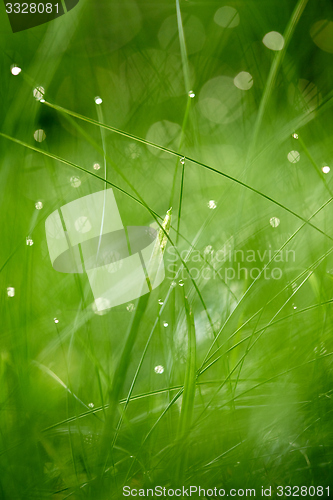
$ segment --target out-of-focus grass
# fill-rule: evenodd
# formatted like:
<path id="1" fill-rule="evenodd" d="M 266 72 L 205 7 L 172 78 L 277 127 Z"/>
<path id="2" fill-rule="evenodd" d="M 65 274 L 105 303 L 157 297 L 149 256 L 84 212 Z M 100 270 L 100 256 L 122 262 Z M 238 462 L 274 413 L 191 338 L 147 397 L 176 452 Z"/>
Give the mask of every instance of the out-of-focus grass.
<path id="1" fill-rule="evenodd" d="M 332 159 L 332 56 L 318 48 L 308 34 L 315 19 L 331 19 L 331 6 L 325 2 L 231 2 L 241 20 L 235 28 L 219 26 L 213 19 L 221 3 L 172 2 L 168 4 L 100 2 L 98 6 L 82 0 L 77 8 L 48 25 L 12 35 L 5 17 L 1 20 L 2 73 L 0 194 L 2 231 L 0 256 L 1 310 L 0 345 L 0 499 L 122 498 L 123 485 L 138 488 L 198 485 L 207 488 L 254 488 L 299 485 L 329 486 L 332 475 L 332 302 L 333 282 L 331 178 L 321 170 Z M 65 203 L 105 188 L 113 187 L 124 225 L 150 225 L 154 220 L 161 226 L 171 205 L 173 215 L 165 253 L 166 279 L 161 286 L 134 302 L 114 308 L 104 315 L 95 315 L 92 305 L 94 300 L 86 275 L 64 275 L 53 270 L 48 254 L 44 225 L 47 216 Z M 286 44 L 282 52 L 270 51 L 260 40 L 271 30 L 284 34 Z M 234 87 L 233 78 L 243 70 L 253 76 L 253 87 L 245 91 Z M 35 101 L 32 90 L 38 85 L 45 87 L 45 104 Z M 32 138 L 35 130 L 45 129 L 46 140 L 39 144 Z M 16 63 L 22 67 L 22 74 L 13 77 L 9 65 Z M 295 164 L 287 160 L 290 151 L 299 151 L 300 159 Z M 80 187 L 73 187 L 70 180 L 73 175 L 80 177 Z M 99 109 L 93 100 L 98 94 L 104 99 Z M 16 289 L 13 298 L 7 295 L 8 286 Z M 40 199 L 44 208 L 39 211 L 33 207 Z M 26 245 L 28 235 L 35 244 Z"/>

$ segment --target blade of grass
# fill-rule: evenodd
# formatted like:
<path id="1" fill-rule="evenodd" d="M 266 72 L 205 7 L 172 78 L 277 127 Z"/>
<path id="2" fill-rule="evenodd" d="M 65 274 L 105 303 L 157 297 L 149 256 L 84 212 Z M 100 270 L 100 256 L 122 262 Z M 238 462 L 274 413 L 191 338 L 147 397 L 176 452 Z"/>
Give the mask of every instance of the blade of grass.
<path id="1" fill-rule="evenodd" d="M 280 67 L 287 50 L 287 48 L 291 40 L 293 34 L 301 16 L 309 0 L 299 0 L 296 5 L 286 29 L 284 35 L 284 45 L 281 51 L 278 51 L 275 56 L 265 87 L 259 108 L 258 113 L 254 127 L 253 134 L 249 148 L 246 163 L 246 169 L 249 165 L 253 156 L 253 152 L 256 146 L 258 136 L 263 119 L 277 76 Z"/>
<path id="2" fill-rule="evenodd" d="M 191 90 L 190 86 L 189 65 L 188 61 L 186 45 L 184 32 L 179 0 L 176 0 L 177 21 L 179 40 L 181 55 L 183 70 L 184 79 L 186 91 L 187 93 Z"/>
<path id="3" fill-rule="evenodd" d="M 118 408 L 120 396 L 128 369 L 130 356 L 137 337 L 141 321 L 148 304 L 150 293 L 147 293 L 139 298 L 134 317 L 127 335 L 122 352 L 114 372 L 113 378 L 108 397 L 109 401 L 103 435 L 100 442 L 100 448 L 98 456 L 98 462 L 97 466 L 99 471 L 98 475 L 99 479 L 104 473 L 106 466 L 107 460 L 112 449 L 110 449 L 110 444 L 114 441 L 113 430 L 115 420 L 119 414 L 118 412 Z"/>
<path id="4" fill-rule="evenodd" d="M 187 434 L 188 430 L 191 426 L 192 416 L 194 405 L 196 382 L 196 337 L 193 313 L 185 293 L 185 287 L 183 287 L 184 301 L 187 326 L 187 333 L 188 343 L 186 369 L 184 384 L 184 389 L 181 408 L 177 442 L 177 448 L 180 448 L 180 452 L 177 458 L 176 484 L 184 484 L 184 471 L 186 467 L 187 457 L 187 452 L 186 448 L 187 444 Z"/>
<path id="5" fill-rule="evenodd" d="M 286 241 L 274 254 L 267 264 L 263 268 L 246 291 L 238 302 L 235 308 L 228 317 L 222 326 L 216 337 L 213 341 L 203 361 L 202 366 L 203 366 L 207 359 L 214 345 L 228 323 L 236 310 L 240 305 L 245 298 L 250 292 L 250 291 L 265 270 L 274 259 L 288 244 L 305 226 L 304 222 Z M 314 217 L 324 208 L 330 203 L 331 203 L 332 199 L 330 199 L 324 203 L 309 219 L 310 221 Z M 329 255 L 330 252 L 326 254 Z"/>
<path id="6" fill-rule="evenodd" d="M 98 122 L 98 121 L 83 116 L 77 113 L 67 110 L 64 108 L 45 102 L 45 104 L 64 113 L 67 113 L 75 117 L 93 124 L 97 126 L 106 128 L 106 129 L 140 142 L 150 146 L 169 153 L 180 158 L 183 157 L 187 160 L 195 164 L 230 180 L 238 184 L 255 193 L 259 196 L 271 202 L 297 218 L 328 238 L 333 241 L 333 237 L 327 234 L 319 228 L 310 223 L 308 220 L 276 200 L 244 182 L 199 161 L 171 150 L 139 138 L 130 134 L 128 134 L 112 127 Z M 2 133 L 0 133 L 1 136 L 18 143 L 24 145 L 22 142 L 17 140 Z M 38 149 L 30 147 L 36 151 Z M 90 171 L 91 176 L 93 175 Z"/>

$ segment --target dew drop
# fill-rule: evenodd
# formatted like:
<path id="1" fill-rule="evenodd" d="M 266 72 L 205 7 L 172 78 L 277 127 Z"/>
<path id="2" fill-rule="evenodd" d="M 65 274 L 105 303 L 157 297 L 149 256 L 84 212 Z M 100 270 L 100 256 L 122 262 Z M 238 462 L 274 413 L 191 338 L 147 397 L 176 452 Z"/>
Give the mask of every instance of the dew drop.
<path id="1" fill-rule="evenodd" d="M 294 139 L 298 139 L 298 137 L 299 137 L 297 133 L 293 133 L 292 136 Z"/>
<path id="2" fill-rule="evenodd" d="M 89 409 L 90 408 L 94 408 L 94 402 L 93 404 L 92 402 L 88 404 Z"/>
<path id="3" fill-rule="evenodd" d="M 32 239 L 33 238 L 27 237 L 26 240 L 26 245 L 28 246 L 32 246 L 34 243 Z"/>
<path id="4" fill-rule="evenodd" d="M 99 105 L 103 102 L 102 98 L 98 96 L 96 96 L 95 99 L 94 98 L 96 104 Z"/>
<path id="5" fill-rule="evenodd" d="M 161 299 L 159 299 L 158 302 L 159 305 L 163 305 L 163 300 Z"/>
<path id="6" fill-rule="evenodd" d="M 190 90 L 188 93 L 188 94 L 190 98 L 194 98 L 195 96 L 195 94 L 193 90 Z"/>
<path id="7" fill-rule="evenodd" d="M 165 328 L 168 327 L 168 323 L 165 321 L 164 320 L 163 325 Z"/>
<path id="8" fill-rule="evenodd" d="M 75 188 L 78 188 L 81 184 L 81 182 L 80 178 L 76 176 L 72 176 L 70 179 L 71 186 Z"/>
<path id="9" fill-rule="evenodd" d="M 180 160 L 180 162 L 183 166 L 185 163 L 185 157 L 181 157 Z"/>
<path id="10" fill-rule="evenodd" d="M 128 304 L 126 308 L 128 310 L 126 311 L 133 312 L 135 308 L 135 307 L 133 303 L 129 303 L 131 304 Z"/>
<path id="11" fill-rule="evenodd" d="M 324 174 L 328 174 L 330 171 L 330 167 L 328 166 L 324 166 L 322 167 L 322 171 Z"/>
<path id="12" fill-rule="evenodd" d="M 8 297 L 14 297 L 15 295 L 15 288 L 13 287 L 8 287 L 7 289 L 7 293 Z"/>
<path id="13" fill-rule="evenodd" d="M 15 76 L 19 75 L 21 72 L 22 71 L 20 67 L 19 67 L 15 64 L 14 63 L 11 67 L 11 73 Z"/>
<path id="14" fill-rule="evenodd" d="M 99 163 L 95 163 L 93 166 L 94 170 L 99 170 L 101 167 Z"/>
<path id="15" fill-rule="evenodd" d="M 35 203 L 35 207 L 37 210 L 41 210 L 43 207 L 43 203 L 40 201 L 39 201 Z"/>
<path id="16" fill-rule="evenodd" d="M 33 90 L 33 94 L 35 98 L 37 101 L 41 101 L 43 98 L 45 91 L 45 90 L 42 86 L 38 86 Z"/>
<path id="17" fill-rule="evenodd" d="M 162 365 L 159 365 L 155 366 L 154 370 L 156 374 L 162 374 L 164 371 L 164 367 Z"/>
<path id="18" fill-rule="evenodd" d="M 40 129 L 39 129 L 34 132 L 34 137 L 35 141 L 40 143 L 44 141 L 46 137 L 44 130 Z"/>
<path id="19" fill-rule="evenodd" d="M 214 200 L 210 200 L 207 204 L 208 208 L 211 209 L 216 209 L 217 206 L 215 201 Z"/>
<path id="20" fill-rule="evenodd" d="M 56 318 L 54 318 L 54 323 L 57 324 L 59 323 L 59 320 Z"/>
<path id="21" fill-rule="evenodd" d="M 287 157 L 289 162 L 294 163 L 295 163 L 299 162 L 300 158 L 300 153 L 297 151 L 294 150 L 289 152 Z"/>
<path id="22" fill-rule="evenodd" d="M 280 220 L 276 217 L 272 217 L 270 220 L 270 225 L 275 228 L 279 226 L 280 222 Z"/>
<path id="23" fill-rule="evenodd" d="M 179 286 L 183 287 L 184 286 L 184 282 L 181 278 L 181 280 L 179 280 Z"/>

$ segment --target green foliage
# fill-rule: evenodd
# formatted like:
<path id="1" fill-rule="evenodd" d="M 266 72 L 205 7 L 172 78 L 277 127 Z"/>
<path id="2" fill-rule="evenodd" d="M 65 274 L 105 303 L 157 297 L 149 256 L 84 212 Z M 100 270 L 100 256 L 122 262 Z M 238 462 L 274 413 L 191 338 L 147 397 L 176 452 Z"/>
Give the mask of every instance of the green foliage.
<path id="1" fill-rule="evenodd" d="M 329 486 L 333 476 L 332 395 L 333 370 L 332 311 L 333 275 L 332 176 L 321 169 L 332 161 L 332 70 L 329 32 L 333 6 L 327 1 L 288 1 L 188 2 L 100 1 L 81 0 L 77 6 L 61 18 L 39 27 L 13 34 L 2 8 L 0 39 L 2 49 L 0 201 L 2 234 L 0 256 L 0 499 L 123 499 L 123 485 L 139 490 L 153 487 L 256 488 L 258 497 L 262 486 Z M 124 226 L 147 226 L 154 223 L 163 249 L 166 277 L 162 284 L 136 300 L 97 314 L 87 274 L 63 274 L 53 270 L 46 241 L 45 220 L 54 211 L 73 200 L 112 187 Z M 284 34 L 284 49 L 273 52 L 261 42 L 265 34 L 274 31 Z M 241 72 L 248 72 L 254 81 L 250 88 L 240 89 L 234 82 Z M 45 90 L 45 103 L 36 100 L 32 91 L 41 85 Z M 47 138 L 40 143 L 33 138 L 35 130 L 44 130 Z M 319 33 L 313 31 L 314 22 L 329 20 Z M 23 68 L 15 77 L 9 70 L 13 63 Z M 95 96 L 102 96 L 103 104 L 95 105 Z M 38 200 L 44 204 L 41 210 L 34 208 Z"/>

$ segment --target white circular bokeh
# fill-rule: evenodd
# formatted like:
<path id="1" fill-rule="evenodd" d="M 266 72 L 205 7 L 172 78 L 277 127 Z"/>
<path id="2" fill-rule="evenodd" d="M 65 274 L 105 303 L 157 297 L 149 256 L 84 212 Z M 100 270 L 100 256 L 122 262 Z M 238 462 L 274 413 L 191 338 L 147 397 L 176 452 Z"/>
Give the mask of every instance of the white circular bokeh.
<path id="1" fill-rule="evenodd" d="M 265 46 L 269 49 L 275 51 L 279 51 L 283 49 L 285 41 L 284 42 L 284 37 L 279 33 L 275 31 L 273 31 L 268 33 L 264 36 L 262 41 Z"/>
<path id="2" fill-rule="evenodd" d="M 225 124 L 230 123 L 241 117 L 243 112 L 242 101 L 242 91 L 235 86 L 234 79 L 226 76 L 219 76 L 210 80 L 204 84 L 200 92 L 199 99 L 199 111 L 209 120 L 218 124 Z"/>
<path id="3" fill-rule="evenodd" d="M 310 35 L 314 43 L 322 50 L 329 53 L 333 53 L 333 22 L 328 20 L 322 20 L 315 22 L 312 26 L 310 30 Z"/>
<path id="4" fill-rule="evenodd" d="M 245 71 L 241 71 L 243 72 L 238 73 L 234 79 L 234 85 L 241 90 L 248 90 L 252 88 L 253 84 L 253 78 L 251 74 Z"/>
<path id="5" fill-rule="evenodd" d="M 181 138 L 181 126 L 177 123 L 171 122 L 167 120 L 162 120 L 153 124 L 149 129 L 146 136 L 146 140 L 150 142 L 164 147 L 173 150 L 177 150 L 180 136 Z M 157 148 L 152 147 L 148 147 L 151 153 L 160 158 L 170 158 L 170 154 L 162 151 Z"/>
<path id="6" fill-rule="evenodd" d="M 300 153 L 298 151 L 294 150 L 293 150 L 289 152 L 287 156 L 289 162 L 292 163 L 296 163 L 300 161 Z"/>
<path id="7" fill-rule="evenodd" d="M 240 18 L 238 13 L 236 9 L 234 7 L 228 6 L 223 6 L 216 11 L 214 17 L 214 22 L 220 26 L 224 28 L 233 28 L 238 26 L 240 22 Z"/>

